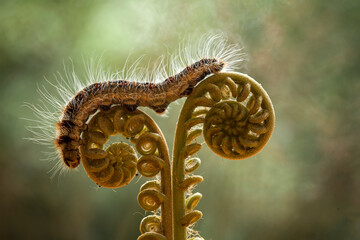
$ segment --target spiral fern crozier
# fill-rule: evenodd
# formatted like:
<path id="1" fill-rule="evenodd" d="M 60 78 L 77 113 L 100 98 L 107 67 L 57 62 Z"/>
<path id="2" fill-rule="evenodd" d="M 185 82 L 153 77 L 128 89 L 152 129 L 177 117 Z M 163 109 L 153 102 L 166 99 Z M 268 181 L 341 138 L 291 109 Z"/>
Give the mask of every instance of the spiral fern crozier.
<path id="1" fill-rule="evenodd" d="M 211 106 L 206 113 L 204 118 L 203 133 L 205 141 L 211 150 L 222 157 L 235 160 L 244 159 L 252 156 L 258 152 L 264 147 L 272 133 L 274 126 L 274 119 L 275 121 L 274 110 L 271 101 L 264 89 L 254 80 L 248 76 L 243 74 L 229 73 L 221 73 L 209 79 L 198 86 L 197 98 L 204 97 L 212 101 Z M 213 86 L 211 90 L 206 93 L 208 83 Z M 221 95 L 221 100 L 216 96 Z"/>
<path id="2" fill-rule="evenodd" d="M 245 74 L 233 73 L 218 73 L 206 79 L 197 85 L 186 101 L 180 115 L 176 132 L 173 160 L 173 189 L 183 190 L 174 192 L 174 212 L 175 226 L 174 231 L 175 239 L 187 239 L 187 228 L 201 218 L 202 212 L 193 209 L 201 198 L 199 193 L 193 194 L 185 199 L 185 192 L 190 189 L 193 185 L 202 181 L 202 177 L 194 175 L 187 176 L 195 171 L 200 164 L 200 160 L 191 156 L 201 149 L 201 144 L 195 142 L 197 137 L 203 134 L 206 143 L 213 152 L 222 157 L 233 160 L 238 160 L 248 158 L 259 152 L 267 143 L 274 129 L 275 117 L 274 110 L 270 98 L 260 84 Z"/>
<path id="3" fill-rule="evenodd" d="M 110 188 L 116 188 L 121 187 L 129 183 L 134 177 L 137 171 L 142 175 L 146 177 L 153 177 L 159 174 L 161 181 L 148 181 L 141 188 L 138 197 L 138 203 L 145 211 L 155 211 L 161 207 L 161 216 L 153 215 L 144 219 L 141 225 L 141 230 L 142 234 L 138 239 L 171 239 L 172 235 L 172 205 L 171 176 L 169 154 L 165 139 L 155 122 L 148 116 L 139 110 L 130 111 L 122 106 L 115 106 L 111 108 L 97 113 L 92 117 L 87 126 L 87 130 L 82 135 L 82 139 L 81 154 L 84 167 L 88 175 L 94 182 L 100 186 Z M 130 144 L 122 142 L 113 143 L 104 150 L 104 145 L 108 142 L 111 135 L 116 135 L 120 134 L 128 139 L 134 144 L 135 150 Z M 138 158 L 136 152 L 142 156 Z M 161 221 L 167 221 L 166 225 Z"/>

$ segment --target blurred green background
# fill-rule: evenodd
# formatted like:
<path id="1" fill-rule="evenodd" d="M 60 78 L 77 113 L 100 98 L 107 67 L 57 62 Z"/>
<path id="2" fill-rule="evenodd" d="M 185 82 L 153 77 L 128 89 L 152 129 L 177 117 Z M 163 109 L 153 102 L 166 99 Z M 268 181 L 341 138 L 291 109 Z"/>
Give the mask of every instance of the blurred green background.
<path id="1" fill-rule="evenodd" d="M 352 0 L 333 1 L 307 0 L 251 0 L 193 1 L 187 0 L 165 1 L 148 0 L 118 1 L 69 1 L 34 0 L 30 1 L 2 0 L 0 4 L 0 91 L 1 110 L 0 127 L 0 239 L 137 239 L 139 224 L 145 213 L 137 204 L 136 195 L 144 179 L 134 180 L 127 186 L 118 190 L 98 189 L 81 168 L 68 174 L 56 177 L 51 181 L 49 171 L 55 162 L 43 162 L 45 148 L 23 139 L 32 135 L 24 128 L 30 123 L 22 118 L 34 118 L 31 110 L 22 106 L 24 102 L 39 104 L 38 86 L 47 85 L 45 77 L 53 81 L 53 75 L 72 60 L 78 74 L 84 72 L 83 62 L 92 57 L 102 56 L 102 62 L 112 70 L 121 69 L 129 53 L 136 57 L 146 53 L 145 60 L 154 59 L 162 54 L 173 53 L 184 36 L 199 36 L 210 31 L 223 31 L 232 42 L 242 44 L 248 55 L 248 63 L 241 71 L 250 75 L 262 84 L 270 96 L 275 107 L 277 120 L 274 134 L 263 151 L 255 157 L 242 161 L 231 161 L 219 158 L 204 145 L 199 155 L 203 163 L 198 171 L 206 180 L 195 189 L 204 195 L 197 209 L 205 214 L 195 227 L 205 239 L 350 239 L 360 239 L 360 148 L 359 144 L 360 126 L 359 35 L 360 2 Z M 166 118 L 153 115 L 163 131 L 171 148 L 175 126 L 181 104 L 172 104 Z"/>

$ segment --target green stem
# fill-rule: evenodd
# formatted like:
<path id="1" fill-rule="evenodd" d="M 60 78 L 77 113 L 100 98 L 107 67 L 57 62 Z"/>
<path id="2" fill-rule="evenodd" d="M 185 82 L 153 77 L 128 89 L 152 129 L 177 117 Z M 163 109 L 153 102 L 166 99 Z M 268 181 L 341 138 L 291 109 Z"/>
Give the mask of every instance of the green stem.
<path id="1" fill-rule="evenodd" d="M 143 113 L 147 119 L 147 123 L 150 124 L 151 128 L 155 130 L 159 134 L 161 138 L 161 142 L 159 151 L 161 154 L 161 158 L 164 160 L 165 164 L 161 172 L 161 183 L 162 193 L 166 196 L 166 200 L 162 203 L 161 208 L 161 213 L 163 232 L 164 236 L 169 240 L 173 239 L 173 216 L 172 193 L 172 187 L 171 182 L 172 184 L 171 168 L 169 156 L 169 152 L 164 135 L 160 129 L 154 121 L 154 120 L 147 115 Z"/>
<path id="2" fill-rule="evenodd" d="M 172 168 L 173 176 L 173 187 L 172 185 L 173 193 L 173 205 L 174 227 L 174 240 L 187 240 L 186 227 L 181 224 L 181 221 L 185 214 L 185 190 L 181 189 L 180 185 L 185 178 L 185 163 L 183 155 L 183 150 L 185 149 L 186 143 L 187 132 L 184 126 L 185 121 L 191 117 L 191 110 L 189 105 L 184 104 L 177 125 L 175 136 L 173 152 L 173 170 Z"/>
<path id="3" fill-rule="evenodd" d="M 173 238 L 173 216 L 172 195 L 172 188 L 171 181 L 172 183 L 171 169 L 168 150 L 165 139 L 164 138 L 165 145 L 161 146 L 162 150 L 165 155 L 167 159 L 165 159 L 165 165 L 161 172 L 161 176 L 162 182 L 161 180 L 162 193 L 166 196 L 166 200 L 163 203 L 161 207 L 162 211 L 161 210 L 161 215 L 163 226 L 164 235 L 168 240 L 172 240 Z M 162 134 L 161 137 L 163 138 Z"/>

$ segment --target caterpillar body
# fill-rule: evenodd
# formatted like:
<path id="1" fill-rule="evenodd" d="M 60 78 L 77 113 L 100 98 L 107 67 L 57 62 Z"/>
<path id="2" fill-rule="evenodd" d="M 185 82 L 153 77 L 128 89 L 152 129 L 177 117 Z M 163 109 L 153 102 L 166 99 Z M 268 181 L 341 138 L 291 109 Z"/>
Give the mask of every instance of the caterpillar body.
<path id="1" fill-rule="evenodd" d="M 94 113 L 100 107 L 104 109 L 108 108 L 113 104 L 121 104 L 127 107 L 129 110 L 134 111 L 138 106 L 142 106 L 151 108 L 158 113 L 163 113 L 170 103 L 178 99 L 191 93 L 193 87 L 200 81 L 204 79 L 207 75 L 221 71 L 225 63 L 216 59 L 202 59 L 187 67 L 180 73 L 168 78 L 160 83 L 145 83 L 131 82 L 123 80 L 95 83 L 81 90 L 75 96 L 67 105 L 61 120 L 57 125 L 57 131 L 56 146 L 61 150 L 63 162 L 70 168 L 76 168 L 80 162 L 79 144 L 81 131 L 90 114 Z"/>
<path id="2" fill-rule="evenodd" d="M 61 97 L 61 102 L 46 91 L 41 92 L 46 104 L 41 107 L 31 106 L 39 118 L 35 121 L 40 125 L 33 127 L 29 128 L 35 135 L 34 140 L 41 143 L 49 144 L 49 138 L 51 139 L 56 148 L 61 161 L 58 165 L 58 169 L 62 170 L 62 166 L 69 168 L 76 168 L 80 163 L 80 153 L 79 148 L 81 144 L 80 138 L 82 133 L 86 128 L 86 123 L 90 115 L 94 114 L 99 109 L 105 110 L 116 104 L 125 106 L 128 110 L 133 111 L 140 106 L 152 108 L 157 113 L 164 113 L 170 103 L 175 101 L 180 98 L 190 94 L 194 86 L 209 75 L 222 71 L 228 71 L 238 67 L 238 64 L 244 60 L 242 50 L 236 45 L 228 45 L 226 39 L 222 35 L 206 36 L 200 39 L 197 45 L 185 46 L 181 46 L 180 56 L 176 57 L 169 65 L 173 68 L 171 76 L 162 81 L 157 83 L 153 81 L 142 82 L 135 80 L 118 80 L 128 78 L 116 75 L 112 76 L 102 73 L 90 73 L 89 78 L 94 82 L 87 83 L 87 86 L 83 87 L 76 75 L 72 74 L 70 82 L 69 80 L 63 85 L 76 84 L 78 91 L 69 93 L 68 88 L 61 86 L 55 86 Z M 66 105 L 60 119 L 46 105 L 50 103 L 57 107 Z M 56 125 L 55 134 L 49 127 L 55 119 Z M 188 66 L 178 73 L 179 65 Z M 131 77 L 137 73 L 130 73 Z M 135 67 L 132 71 L 138 71 Z M 166 74 L 160 73 L 163 77 Z M 151 72 L 151 76 L 156 75 Z M 193 59 L 197 59 L 196 63 Z M 161 69 L 159 67 L 154 70 Z"/>

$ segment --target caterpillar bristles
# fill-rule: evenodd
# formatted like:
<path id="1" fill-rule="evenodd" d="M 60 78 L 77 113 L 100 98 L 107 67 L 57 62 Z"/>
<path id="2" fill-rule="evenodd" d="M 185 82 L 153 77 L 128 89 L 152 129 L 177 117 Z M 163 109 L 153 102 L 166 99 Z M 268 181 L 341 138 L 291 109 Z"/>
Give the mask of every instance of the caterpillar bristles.
<path id="1" fill-rule="evenodd" d="M 222 71 L 232 71 L 239 68 L 245 56 L 237 44 L 229 45 L 226 38 L 222 35 L 205 35 L 195 44 L 189 40 L 180 44 L 179 49 L 169 58 L 160 55 L 151 68 L 149 63 L 146 67 L 139 67 L 143 57 L 139 58 L 130 65 L 127 59 L 122 70 L 114 73 L 102 68 L 100 61 L 91 60 L 86 66 L 87 77 L 82 81 L 75 73 L 73 65 L 70 71 L 65 67 L 64 75 L 57 73 L 53 82 L 46 80 L 55 93 L 42 86 L 37 89 L 42 99 L 39 105 L 27 104 L 34 113 L 35 117 L 28 129 L 33 135 L 30 139 L 36 143 L 45 144 L 57 150 L 56 156 L 53 154 L 48 156 L 61 159 L 53 169 L 54 175 L 58 172 L 62 173 L 64 168 L 76 168 L 80 163 L 79 145 L 81 145 L 80 136 L 90 115 L 100 108 L 118 104 L 124 105 L 128 110 L 134 110 L 138 107 L 149 107 L 157 113 L 165 113 L 169 104 L 191 93 L 193 87 L 209 75 Z"/>

